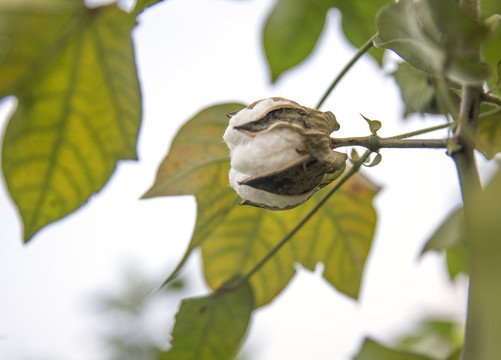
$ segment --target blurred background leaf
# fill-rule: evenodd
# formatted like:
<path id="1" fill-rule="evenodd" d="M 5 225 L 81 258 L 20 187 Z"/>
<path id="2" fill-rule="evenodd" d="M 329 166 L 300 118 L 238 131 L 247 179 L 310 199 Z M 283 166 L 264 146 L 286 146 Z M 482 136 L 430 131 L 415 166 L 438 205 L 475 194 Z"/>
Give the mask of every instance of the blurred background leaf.
<path id="1" fill-rule="evenodd" d="M 228 291 L 217 291 L 209 296 L 184 300 L 176 317 L 176 321 L 173 331 L 172 347 L 169 351 L 161 353 L 157 359 L 162 360 L 193 360 L 197 359 L 210 360 L 231 360 L 236 354 L 247 329 L 253 307 L 253 297 L 251 287 L 245 281 L 235 289 Z"/>
<path id="2" fill-rule="evenodd" d="M 485 105 L 481 107 L 481 112 L 479 116 L 479 120 L 477 132 L 476 147 L 488 160 L 493 159 L 495 155 L 501 151 L 501 108 L 497 107 Z"/>
<path id="3" fill-rule="evenodd" d="M 263 45 L 270 70 L 272 83 L 276 81 L 281 74 L 304 61 L 312 52 L 324 28 L 327 15 L 329 9 L 335 7 L 341 12 L 342 29 L 348 41 L 358 49 L 376 33 L 374 18 L 377 11 L 389 0 L 376 0 L 369 2 L 357 0 L 278 0 L 266 21 L 263 31 Z M 383 53 L 382 49 L 373 49 L 368 52 L 381 64 Z"/>
<path id="4" fill-rule="evenodd" d="M 18 106 L 5 131 L 2 154 L 3 173 L 11 196 L 19 209 L 24 225 L 24 238 L 27 242 L 40 228 L 67 215 L 85 203 L 89 197 L 103 186 L 114 171 L 117 161 L 121 159 L 136 159 L 136 141 L 141 118 L 141 100 L 130 33 L 135 24 L 134 18 L 112 5 L 88 10 L 79 2 L 48 1 L 36 6 L 14 6 L 12 0 L 2 3 L 0 35 L 8 39 L 11 45 L 0 57 L 0 96 L 15 95 L 18 99 Z"/>
<path id="5" fill-rule="evenodd" d="M 403 0 L 384 7 L 379 13 L 376 20 L 378 31 L 378 36 L 375 41 L 376 46 L 394 51 L 410 64 L 420 70 L 433 75 L 438 75 L 443 72 L 452 80 L 467 83 L 484 81 L 489 75 L 489 70 L 486 64 L 482 63 L 475 55 L 475 51 L 478 47 L 487 37 L 488 33 L 487 28 L 476 22 L 460 10 L 457 5 L 451 1 L 428 1 L 414 2 L 410 0 Z M 446 18 L 442 15 L 447 13 Z"/>

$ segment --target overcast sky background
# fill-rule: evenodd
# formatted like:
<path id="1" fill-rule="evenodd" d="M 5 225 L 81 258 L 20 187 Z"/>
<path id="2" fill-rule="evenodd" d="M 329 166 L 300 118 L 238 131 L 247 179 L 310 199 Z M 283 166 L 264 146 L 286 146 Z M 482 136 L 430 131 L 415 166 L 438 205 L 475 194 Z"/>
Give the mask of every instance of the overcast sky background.
<path id="1" fill-rule="evenodd" d="M 340 35 L 340 17 L 337 11 L 330 11 L 326 28 L 312 56 L 302 65 L 282 76 L 275 85 L 271 85 L 261 43 L 261 29 L 273 0 L 168 0 L 142 13 L 133 35 L 143 96 L 144 116 L 138 144 L 139 162 L 123 161 L 104 188 L 78 211 L 39 232 L 28 245 L 22 246 L 21 221 L 2 181 L 0 191 L 0 359 L 65 359 L 72 360 L 105 359 L 99 340 L 104 320 L 93 305 L 97 293 L 118 293 L 124 284 L 124 271 L 132 266 L 154 282 L 161 283 L 174 267 L 188 245 L 195 221 L 196 207 L 194 199 L 190 196 L 138 200 L 153 182 L 158 165 L 166 154 L 172 138 L 183 122 L 205 107 L 217 103 L 236 101 L 247 103 L 270 96 L 287 97 L 311 108 L 316 104 L 334 77 L 356 51 Z M 430 254 L 419 260 L 419 253 L 424 243 L 438 225 L 461 202 L 454 165 L 443 150 L 388 150 L 382 151 L 383 161 L 376 167 L 363 171 L 383 188 L 374 201 L 379 217 L 372 251 L 366 265 L 360 300 L 356 302 L 339 293 L 320 277 L 321 265 L 314 274 L 301 269 L 287 288 L 272 304 L 257 311 L 253 317 L 244 350 L 253 359 L 349 359 L 357 350 L 366 335 L 388 342 L 427 315 L 442 315 L 460 319 L 466 306 L 466 282 L 464 278 L 453 284 L 448 281 L 442 255 Z M 363 136 L 370 132 L 360 114 L 383 121 L 381 136 L 389 136 L 437 124 L 438 119 L 416 117 L 403 121 L 398 89 L 391 78 L 379 70 L 371 58 L 362 58 L 329 98 L 322 109 L 334 112 L 341 126 L 340 136 Z M 151 326 L 156 337 L 167 340 L 178 303 L 171 298 L 156 306 L 151 316 Z M 208 293 L 202 279 L 200 258 L 195 254 L 184 271 L 190 282 L 187 295 L 196 296 Z M 0 124 L 3 130 L 12 101 L 0 103 Z M 488 173 L 493 166 L 480 160 L 481 171 Z M 385 73 L 393 68 L 390 60 Z M 446 136 L 444 131 L 433 136 Z"/>

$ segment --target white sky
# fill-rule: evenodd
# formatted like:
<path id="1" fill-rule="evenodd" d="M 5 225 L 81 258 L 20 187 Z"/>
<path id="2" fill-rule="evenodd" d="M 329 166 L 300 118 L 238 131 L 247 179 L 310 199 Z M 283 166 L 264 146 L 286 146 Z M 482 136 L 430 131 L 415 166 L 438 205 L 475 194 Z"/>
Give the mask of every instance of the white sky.
<path id="1" fill-rule="evenodd" d="M 160 282 L 173 268 L 189 242 L 195 219 L 196 205 L 192 197 L 160 198 L 145 201 L 137 200 L 149 187 L 175 133 L 185 120 L 205 107 L 217 103 L 235 101 L 247 103 L 269 96 L 282 96 L 313 107 L 337 73 L 355 52 L 339 34 L 339 15 L 335 10 L 329 14 L 328 25 L 314 53 L 305 64 L 281 77 L 276 85 L 270 85 L 260 37 L 263 22 L 272 5 L 272 1 L 169 0 L 144 12 L 133 34 L 144 103 L 144 118 L 138 142 L 139 162 L 122 162 L 104 189 L 77 212 L 39 232 L 29 245 L 22 246 L 21 222 L 2 182 L 0 186 L 0 359 L 105 359 L 98 343 L 99 316 L 91 306 L 96 294 L 120 289 L 127 266 L 132 263 L 145 274 Z M 366 335 L 387 341 L 430 313 L 461 317 L 466 303 L 466 280 L 454 285 L 449 283 L 441 256 L 430 254 L 419 260 L 418 255 L 426 239 L 443 219 L 460 201 L 454 165 L 442 150 L 385 150 L 382 164 L 365 172 L 383 188 L 375 202 L 379 217 L 372 253 L 368 259 L 359 303 L 352 301 L 331 287 L 316 273 L 301 270 L 286 290 L 271 305 L 257 311 L 253 318 L 244 350 L 252 359 L 350 359 Z M 402 107 L 397 89 L 391 78 L 379 71 L 371 59 L 362 59 L 329 98 L 323 109 L 333 111 L 341 125 L 341 136 L 361 136 L 370 133 L 360 114 L 383 121 L 381 135 L 387 136 L 438 124 L 437 120 L 416 118 L 405 122 L 401 120 Z M 205 295 L 199 260 L 196 254 L 186 270 L 193 284 L 188 295 Z M 167 337 L 177 305 L 170 301 L 155 319 L 160 335 Z M 6 113 L 9 104 L 4 103 L 0 110 Z M 5 128 L 5 116 L 1 116 L 1 127 Z M 482 162 L 481 169 L 490 167 Z"/>

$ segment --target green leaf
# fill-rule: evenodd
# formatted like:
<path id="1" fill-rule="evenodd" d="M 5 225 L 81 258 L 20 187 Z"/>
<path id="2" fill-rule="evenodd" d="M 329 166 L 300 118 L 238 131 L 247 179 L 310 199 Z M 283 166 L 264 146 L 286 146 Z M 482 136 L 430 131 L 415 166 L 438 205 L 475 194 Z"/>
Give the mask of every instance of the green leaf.
<path id="1" fill-rule="evenodd" d="M 367 167 L 374 167 L 378 165 L 382 160 L 382 155 L 379 153 L 377 153 L 373 160 L 368 164 L 367 165 L 363 164 Z"/>
<path id="2" fill-rule="evenodd" d="M 446 112 L 440 106 L 436 86 L 437 78 L 410 65 L 406 62 L 401 62 L 393 75 L 400 89 L 402 99 L 406 107 L 404 116 L 409 114 L 416 113 L 444 114 Z M 449 98 L 459 104 L 458 97 L 454 91 L 449 91 Z"/>
<path id="3" fill-rule="evenodd" d="M 466 243 L 464 212 L 462 207 L 461 207 L 450 214 L 445 221 L 444 221 L 427 242 L 421 252 L 423 254 L 431 250 L 438 251 L 443 251 L 456 244 Z"/>
<path id="4" fill-rule="evenodd" d="M 270 69 L 272 82 L 275 82 L 282 73 L 298 64 L 308 57 L 314 48 L 317 41 L 324 27 L 328 9 L 333 6 L 333 0 L 278 0 L 275 5 L 266 22 L 263 31 L 263 45 Z"/>
<path id="5" fill-rule="evenodd" d="M 492 71 L 487 83 L 490 89 L 491 89 L 498 85 L 497 90 L 498 94 L 500 91 L 499 84 L 501 81 L 500 66 L 501 68 L 501 48 L 499 45 L 501 42 L 501 15 L 497 15 L 495 19 L 495 23 L 489 27 L 491 32 L 482 49 L 482 56 L 485 62 L 491 66 Z M 501 8 L 497 11 L 501 14 Z"/>
<path id="6" fill-rule="evenodd" d="M 361 114 L 360 114 L 368 124 L 370 129 L 371 133 L 376 136 L 377 135 L 377 131 L 382 127 L 382 123 L 378 120 L 372 120 L 368 118 Z"/>
<path id="7" fill-rule="evenodd" d="M 260 306 L 269 302 L 285 287 L 295 273 L 294 264 L 299 263 L 312 271 L 320 261 L 324 264 L 324 278 L 340 291 L 355 299 L 358 295 L 364 264 L 370 249 L 375 227 L 376 215 L 372 205 L 372 200 L 378 189 L 363 176 L 358 175 L 342 186 L 301 230 L 258 271 L 251 277 L 250 282 L 255 295 L 256 306 Z M 251 269 L 301 220 L 323 195 L 321 190 L 309 201 L 297 208 L 281 212 L 276 212 L 248 206 L 241 206 L 231 211 L 223 223 L 216 228 L 201 245 L 204 264 L 204 274 L 210 286 L 215 289 L 232 277 L 245 274 Z"/>
<path id="8" fill-rule="evenodd" d="M 476 149 L 483 153 L 487 159 L 492 159 L 497 153 L 501 152 L 501 109 L 497 107 L 486 106 L 482 106 L 482 111 L 479 117 L 479 121 L 477 133 Z"/>
<path id="9" fill-rule="evenodd" d="M 370 339 L 365 339 L 364 343 L 360 351 L 354 358 L 354 360 L 409 360 L 434 360 L 426 356 L 411 353 L 390 348 L 382 345 Z"/>
<path id="10" fill-rule="evenodd" d="M 438 1 L 424 0 L 416 3 L 411 0 L 403 0 L 384 7 L 377 16 L 376 22 L 378 30 L 378 36 L 375 41 L 375 45 L 382 48 L 393 50 L 410 64 L 419 69 L 435 76 L 445 73 L 452 80 L 464 83 L 478 83 L 488 78 L 489 72 L 488 66 L 476 59 L 476 52 L 488 34 L 487 28 L 476 22 L 460 10 L 454 2 L 446 0 Z"/>
<path id="11" fill-rule="evenodd" d="M 369 2 L 361 0 L 278 0 L 266 22 L 263 31 L 263 44 L 266 56 L 270 69 L 272 82 L 276 81 L 281 74 L 305 60 L 312 52 L 324 27 L 328 10 L 333 7 L 337 7 L 340 11 L 342 16 L 342 27 L 346 37 L 355 47 L 359 48 L 376 33 L 374 18 L 378 10 L 390 0 L 374 0 Z M 380 64 L 382 63 L 383 51 L 373 48 L 369 52 Z"/>
<path id="12" fill-rule="evenodd" d="M 173 331 L 172 349 L 159 355 L 159 360 L 219 360 L 232 359 L 236 354 L 248 327 L 251 313 L 253 309 L 253 295 L 250 286 L 245 282 L 234 290 L 222 290 L 205 297 L 184 300 L 176 317 L 176 321 Z"/>
<path id="13" fill-rule="evenodd" d="M 400 350 L 415 352 L 435 358 L 440 359 L 444 359 L 445 357 L 455 353 L 462 348 L 464 333 L 464 325 L 456 322 L 440 319 L 429 318 L 421 322 L 418 327 L 412 330 L 411 333 L 405 336 L 399 341 L 396 347 Z"/>
<path id="14" fill-rule="evenodd" d="M 374 0 L 370 1 L 360 0 L 336 0 L 335 4 L 341 13 L 342 28 L 345 35 L 349 42 L 357 48 L 359 48 L 377 32 L 376 26 L 374 20 L 377 13 L 382 7 L 390 2 L 389 0 Z M 380 65 L 382 62 L 384 52 L 381 49 L 373 48 L 368 52 Z"/>
<path id="15" fill-rule="evenodd" d="M 186 122 L 175 136 L 168 154 L 159 167 L 154 185 L 143 197 L 148 198 L 161 196 L 184 195 L 195 194 L 198 207 L 198 212 L 195 230 L 188 249 L 176 269 L 166 281 L 172 280 L 187 260 L 193 249 L 200 245 L 212 230 L 222 222 L 229 212 L 238 202 L 238 197 L 228 185 L 229 157 L 229 151 L 222 138 L 225 130 L 228 125 L 227 113 L 232 113 L 246 106 L 235 102 L 212 106 L 203 110 Z"/>
<path id="16" fill-rule="evenodd" d="M 427 242 L 421 252 L 422 255 L 429 251 L 446 252 L 446 257 L 447 265 L 450 277 L 454 279 L 458 274 L 462 273 L 469 274 L 468 257 L 468 252 L 465 245 L 467 241 L 463 207 L 456 210 L 444 221 Z"/>
<path id="17" fill-rule="evenodd" d="M 41 5 L 28 7 L 14 6 L 15 1 L 1 4 L 3 10 L 0 14 L 1 35 L 10 40 L 11 46 L 0 57 L 0 96 L 11 94 L 18 96 L 19 105 L 8 125 L 4 136 L 2 166 L 8 189 L 21 214 L 24 225 L 24 237 L 26 242 L 42 227 L 74 211 L 103 186 L 113 172 L 118 159 L 136 159 L 135 149 L 141 114 L 141 102 L 130 33 L 135 24 L 134 18 L 112 5 L 90 10 L 75 2 L 48 1 Z"/>
<path id="18" fill-rule="evenodd" d="M 137 16 L 139 14 L 147 8 L 157 4 L 164 1 L 165 0 L 137 0 L 133 13 Z"/>
<path id="19" fill-rule="evenodd" d="M 456 244 L 452 245 L 446 250 L 446 258 L 447 266 L 449 273 L 451 279 L 453 280 L 460 274 L 469 274 L 470 272 L 469 259 L 468 250 L 465 245 L 461 243 Z"/>

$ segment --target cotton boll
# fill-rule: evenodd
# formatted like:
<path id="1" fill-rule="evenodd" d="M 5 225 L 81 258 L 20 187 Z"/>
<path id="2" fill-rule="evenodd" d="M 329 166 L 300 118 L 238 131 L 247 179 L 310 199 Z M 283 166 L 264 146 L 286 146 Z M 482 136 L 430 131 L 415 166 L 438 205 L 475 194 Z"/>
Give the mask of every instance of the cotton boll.
<path id="1" fill-rule="evenodd" d="M 231 166 L 240 172 L 253 175 L 271 171 L 282 168 L 302 157 L 297 150 L 301 150 L 304 148 L 302 136 L 293 130 L 285 128 L 279 128 L 267 133 L 261 134 L 245 144 L 234 148 L 231 152 Z"/>
<path id="2" fill-rule="evenodd" d="M 304 107 L 292 101 L 281 98 L 272 98 L 257 101 L 230 116 L 229 125 L 223 137 L 229 148 L 231 157 L 230 184 L 243 199 L 241 203 L 275 210 L 291 209 L 301 204 L 311 197 L 321 186 L 326 173 L 340 175 L 345 168 L 346 154 L 335 152 L 330 147 L 330 133 L 340 128 L 334 114 Z"/>

